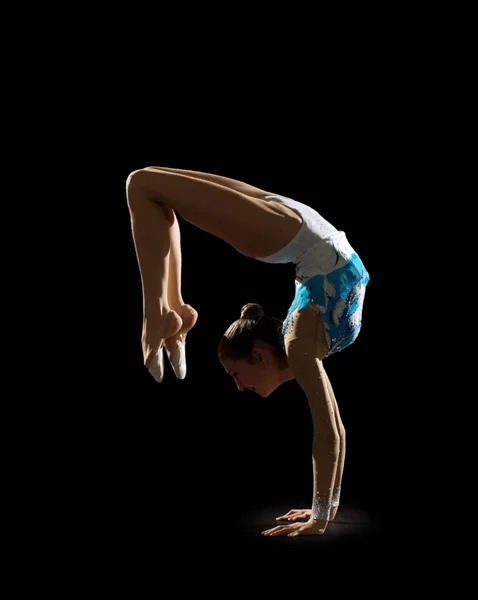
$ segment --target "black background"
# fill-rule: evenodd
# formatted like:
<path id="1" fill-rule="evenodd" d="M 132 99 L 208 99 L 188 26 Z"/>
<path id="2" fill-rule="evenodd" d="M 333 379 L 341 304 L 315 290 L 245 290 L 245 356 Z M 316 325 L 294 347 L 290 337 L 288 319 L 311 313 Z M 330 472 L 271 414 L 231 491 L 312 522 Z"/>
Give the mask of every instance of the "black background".
<path id="1" fill-rule="evenodd" d="M 470 75 L 459 70 L 462 58 L 452 57 L 446 27 L 433 27 L 430 14 L 354 15 L 329 23 L 311 18 L 312 32 L 302 33 L 308 14 L 298 13 L 298 24 L 258 26 L 249 14 L 240 32 L 213 23 L 210 37 L 195 21 L 140 14 L 141 24 L 114 28 L 111 13 L 102 21 L 85 12 L 88 28 L 57 28 L 65 39 L 43 38 L 16 75 L 27 87 L 9 95 L 21 110 L 6 117 L 15 141 L 5 148 L 20 170 L 12 196 L 23 217 L 4 228 L 24 250 L 23 225 L 30 225 L 35 245 L 16 277 L 28 287 L 22 299 L 15 284 L 12 290 L 14 309 L 4 325 L 28 327 L 12 354 L 19 370 L 12 402 L 18 421 L 4 420 L 14 439 L 6 457 L 16 480 L 8 489 L 22 513 L 13 523 L 27 531 L 15 541 L 35 559 L 46 558 L 56 578 L 59 564 L 80 568 L 71 581 L 75 586 L 91 573 L 107 573 L 107 563 L 125 568 L 108 580 L 120 582 L 136 561 L 150 573 L 166 565 L 185 582 L 195 565 L 201 565 L 202 580 L 191 577 L 195 589 L 218 579 L 218 564 L 231 566 L 234 586 L 256 563 L 269 581 L 299 588 L 311 580 L 316 590 L 329 581 L 334 592 L 349 581 L 353 589 L 368 590 L 390 567 L 392 585 L 408 582 L 413 565 L 440 584 L 443 572 L 426 559 L 433 553 L 446 560 L 459 549 L 458 536 L 468 532 L 471 476 L 462 470 L 472 385 L 461 384 L 469 335 L 449 297 L 465 297 L 455 279 L 456 257 L 464 258 L 460 234 L 472 210 L 458 210 L 462 170 L 455 133 L 469 130 L 460 108 L 470 94 L 454 93 Z M 216 359 L 216 342 L 246 302 L 259 302 L 268 313 L 283 318 L 294 294 L 292 265 L 268 265 L 244 258 L 223 243 L 181 221 L 184 299 L 199 311 L 199 322 L 187 339 L 188 376 L 178 382 L 167 363 L 165 381 L 158 385 L 143 367 L 140 343 L 142 313 L 140 280 L 131 235 L 124 187 L 129 172 L 148 165 L 200 170 L 232 177 L 310 204 L 346 234 L 370 273 L 361 334 L 353 346 L 325 361 L 348 435 L 342 502 L 364 509 L 380 523 L 380 534 L 346 553 L 347 543 L 333 548 L 317 537 L 312 545 L 256 543 L 243 533 L 244 516 L 271 506 L 310 505 L 312 485 L 311 429 L 306 398 L 295 382 L 285 384 L 266 400 L 237 390 Z M 312 560 L 280 571 L 279 556 L 292 557 L 298 547 Z M 323 568 L 329 555 L 340 573 L 336 580 Z M 464 360 L 455 372 L 450 364 L 453 355 Z M 348 577 L 354 564 L 363 568 L 358 578 Z M 449 223 L 454 214 L 462 221 L 454 228 Z M 154 31 L 143 34 L 147 21 Z"/>
<path id="2" fill-rule="evenodd" d="M 248 515 L 275 506 L 290 508 L 310 506 L 312 493 L 311 424 L 306 397 L 295 381 L 286 383 L 267 399 L 237 389 L 216 358 L 218 340 L 247 302 L 259 302 L 269 314 L 283 319 L 294 296 L 294 265 L 270 265 L 242 256 L 225 243 L 179 219 L 182 235 L 184 300 L 197 308 L 200 318 L 187 340 L 188 377 L 177 381 L 166 359 L 165 381 L 158 385 L 143 366 L 140 341 L 142 320 L 141 283 L 131 233 L 125 188 L 129 172 L 150 165 L 203 171 L 231 177 L 309 204 L 345 233 L 370 273 L 360 337 L 349 349 L 325 360 L 347 433 L 347 450 L 341 502 L 366 511 L 379 525 L 379 534 L 353 553 L 354 559 L 386 560 L 399 553 L 411 530 L 415 540 L 406 550 L 417 549 L 435 523 L 429 516 L 433 509 L 442 517 L 431 475 L 450 467 L 441 459 L 442 447 L 429 441 L 442 380 L 435 378 L 443 364 L 428 361 L 434 328 L 425 316 L 433 303 L 421 292 L 431 279 L 436 246 L 425 243 L 437 213 L 429 182 L 440 182 L 430 147 L 440 137 L 427 96 L 415 93 L 421 83 L 416 71 L 406 72 L 407 85 L 400 85 L 399 59 L 392 53 L 382 57 L 364 47 L 360 58 L 351 53 L 312 76 L 301 67 L 243 80 L 222 76 L 217 84 L 200 70 L 165 72 L 159 66 L 152 86 L 139 85 L 139 72 L 123 67 L 124 89 L 101 84 L 85 105 L 78 100 L 64 138 L 78 147 L 69 155 L 59 143 L 54 149 L 63 167 L 55 170 L 62 193 L 54 217 L 63 219 L 59 234 L 74 245 L 65 268 L 61 244 L 52 243 L 53 274 L 59 284 L 51 321 L 61 328 L 54 340 L 55 384 L 61 394 L 51 405 L 38 404 L 37 415 L 49 424 L 41 433 L 43 450 L 52 446 L 48 467 L 55 487 L 43 484 L 48 500 L 52 489 L 62 489 L 49 505 L 70 515 L 67 522 L 106 554 L 113 548 L 127 556 L 136 551 L 153 560 L 164 545 L 172 557 L 187 551 L 189 559 L 202 560 L 212 548 L 215 559 L 248 556 L 255 549 L 265 561 L 274 548 L 288 554 L 301 545 L 265 546 L 244 533 Z M 328 555 L 317 536 L 311 558 Z M 151 75 L 151 62 L 143 67 Z"/>
<path id="3" fill-rule="evenodd" d="M 85 292 L 90 295 L 88 316 L 97 327 L 89 349 L 89 361 L 97 360 L 99 380 L 94 387 L 102 399 L 91 396 L 95 417 L 89 421 L 92 477 L 106 497 L 103 516 L 108 522 L 117 508 L 133 532 L 179 528 L 180 539 L 188 539 L 188 526 L 201 533 L 204 527 L 223 544 L 241 542 L 241 524 L 247 511 L 275 505 L 310 506 L 312 490 L 311 423 L 306 397 L 295 381 L 286 383 L 267 399 L 237 389 L 216 358 L 218 340 L 247 302 L 259 302 L 269 314 L 283 319 L 294 296 L 294 265 L 270 265 L 242 256 L 224 242 L 196 228 L 179 217 L 183 258 L 183 299 L 197 309 L 200 318 L 187 340 L 188 377 L 177 381 L 166 358 L 165 380 L 158 385 L 143 366 L 140 340 L 142 321 L 141 283 L 131 233 L 125 188 L 129 172 L 150 165 L 204 171 L 242 180 L 263 189 L 309 204 L 345 233 L 370 272 L 360 337 L 349 349 L 325 360 L 347 433 L 347 452 L 341 501 L 365 510 L 381 524 L 381 538 L 393 537 L 393 507 L 404 502 L 396 488 L 407 487 L 406 478 L 418 476 L 405 468 L 405 454 L 411 450 L 401 425 L 408 419 L 410 386 L 405 348 L 407 318 L 402 283 L 408 271 L 406 240 L 416 235 L 411 215 L 417 206 L 404 196 L 412 181 L 415 165 L 407 139 L 406 114 L 397 113 L 391 118 L 392 105 L 375 103 L 373 95 L 336 98 L 320 111 L 314 110 L 305 90 L 298 99 L 265 91 L 242 105 L 216 97 L 216 103 L 184 105 L 184 115 L 153 114 L 138 107 L 108 129 L 107 146 L 94 150 L 98 164 L 90 179 L 94 184 L 91 200 L 98 209 L 98 239 L 102 249 L 92 270 L 85 274 Z"/>
<path id="4" fill-rule="evenodd" d="M 311 205 L 346 234 L 370 273 L 360 337 L 349 349 L 325 360 L 347 433 L 347 452 L 341 502 L 366 512 L 379 526 L 379 534 L 354 551 L 352 560 L 385 561 L 399 552 L 412 514 L 421 513 L 420 502 L 435 462 L 436 447 L 422 442 L 429 431 L 428 409 L 431 398 L 420 355 L 409 349 L 416 324 L 415 288 L 416 240 L 424 233 L 418 216 L 424 208 L 421 183 L 416 181 L 420 150 L 410 139 L 409 114 L 384 98 L 378 105 L 374 93 L 333 96 L 320 111 L 315 104 L 318 98 L 304 90 L 298 95 L 264 91 L 241 101 L 210 95 L 207 100 L 188 97 L 173 108 L 170 100 L 122 106 L 123 112 L 98 110 L 91 133 L 88 158 L 65 170 L 69 190 L 78 184 L 76 205 L 82 209 L 70 216 L 79 234 L 72 290 L 63 289 L 54 310 L 65 309 L 65 317 L 54 317 L 67 328 L 72 319 L 70 297 L 80 305 L 73 315 L 79 346 L 64 335 L 64 356 L 56 352 L 56 361 L 67 360 L 67 368 L 56 372 L 65 398 L 50 414 L 62 441 L 52 446 L 55 466 L 59 460 L 61 497 L 82 508 L 75 512 L 75 526 L 102 547 L 130 556 L 133 548 L 152 561 L 164 543 L 170 557 L 188 553 L 189 560 L 230 560 L 230 556 L 259 556 L 263 560 L 292 553 L 303 546 L 311 560 L 335 555 L 315 538 L 314 545 L 265 546 L 247 531 L 248 516 L 277 506 L 286 509 L 310 506 L 312 493 L 311 422 L 306 398 L 296 381 L 286 383 L 267 399 L 238 390 L 215 356 L 220 337 L 247 302 L 259 302 L 269 314 L 283 319 L 294 296 L 294 265 L 270 265 L 242 256 L 220 240 L 179 219 L 182 235 L 184 300 L 196 308 L 200 318 L 187 340 L 188 377 L 177 381 L 166 359 L 165 381 L 158 385 L 143 366 L 141 347 L 142 306 L 140 277 L 134 250 L 125 191 L 129 172 L 150 165 L 204 171 L 238 179 Z M 432 521 L 420 521 L 420 540 Z M 349 542 L 335 546 L 341 558 Z"/>
<path id="5" fill-rule="evenodd" d="M 348 139 L 346 150 L 335 138 L 330 153 L 313 149 L 316 133 L 270 138 L 252 133 L 248 142 L 232 130 L 230 138 L 214 137 L 206 151 L 200 151 L 206 132 L 176 139 L 170 148 L 156 143 L 154 134 L 137 148 L 127 146 L 123 160 L 115 169 L 109 202 L 116 207 L 115 234 L 119 239 L 117 251 L 121 254 L 120 289 L 113 315 L 121 341 L 115 355 L 125 362 L 124 369 L 112 371 L 105 402 L 97 413 L 103 438 L 101 479 L 117 489 L 123 506 L 142 507 L 138 518 L 158 527 L 176 527 L 199 527 L 198 516 L 213 538 L 225 544 L 254 544 L 241 533 L 246 514 L 272 506 L 309 507 L 312 491 L 311 437 L 312 427 L 306 397 L 295 381 L 287 382 L 266 400 L 249 392 L 239 392 L 215 356 L 219 338 L 248 302 L 259 302 L 267 313 L 283 319 L 294 296 L 294 265 L 270 265 L 242 256 L 228 245 L 179 218 L 183 258 L 183 298 L 199 311 L 199 320 L 187 340 L 188 375 L 182 382 L 176 379 L 166 358 L 165 381 L 158 385 L 143 366 L 140 340 L 142 320 L 141 282 L 135 256 L 124 190 L 125 179 L 132 170 L 151 165 L 190 169 L 224 175 L 309 204 L 345 233 L 372 276 L 366 294 L 361 335 L 353 346 L 325 361 L 347 432 L 347 454 L 341 501 L 366 511 L 380 526 L 380 535 L 386 538 L 390 485 L 395 486 L 397 449 L 393 444 L 394 418 L 400 386 L 397 382 L 393 333 L 398 298 L 389 294 L 396 275 L 390 265 L 389 232 L 395 225 L 389 163 L 380 144 L 380 136 L 344 123 L 337 130 L 339 139 Z"/>

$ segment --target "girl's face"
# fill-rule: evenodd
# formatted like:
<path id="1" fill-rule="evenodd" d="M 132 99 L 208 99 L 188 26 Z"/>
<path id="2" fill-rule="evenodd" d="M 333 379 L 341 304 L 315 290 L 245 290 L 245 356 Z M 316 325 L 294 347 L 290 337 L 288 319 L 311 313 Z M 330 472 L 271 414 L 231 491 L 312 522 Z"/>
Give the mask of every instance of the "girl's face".
<path id="1" fill-rule="evenodd" d="M 223 359 L 222 363 L 225 369 L 234 379 L 239 390 L 242 391 L 248 389 L 256 393 L 262 397 L 268 397 L 282 382 L 278 365 L 271 352 L 266 349 L 258 348 L 254 348 L 252 354 L 255 363 L 250 364 L 243 360 L 236 361 L 227 359 Z"/>

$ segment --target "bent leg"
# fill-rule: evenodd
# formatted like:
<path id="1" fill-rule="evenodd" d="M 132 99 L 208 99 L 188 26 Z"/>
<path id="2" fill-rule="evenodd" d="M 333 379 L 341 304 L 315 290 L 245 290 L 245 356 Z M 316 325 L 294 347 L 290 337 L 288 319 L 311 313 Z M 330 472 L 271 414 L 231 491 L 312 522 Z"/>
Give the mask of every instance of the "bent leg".
<path id="1" fill-rule="evenodd" d="M 167 287 L 167 298 L 169 306 L 176 313 L 180 316 L 182 323 L 181 331 L 167 339 L 164 344 L 167 354 L 177 377 L 183 380 L 186 375 L 186 352 L 185 345 L 186 335 L 196 323 L 198 316 L 197 311 L 191 306 L 183 301 L 181 285 L 182 264 L 181 243 L 181 238 L 179 224 L 176 216 L 173 210 L 168 207 L 163 207 L 171 226 L 169 230 L 170 245 L 169 262 L 169 273 Z"/>
<path id="2" fill-rule="evenodd" d="M 274 195 L 270 192 L 268 192 L 244 182 L 213 174 L 189 170 L 183 170 L 160 167 L 148 167 L 152 169 L 185 175 L 198 179 L 219 184 L 223 186 L 254 198 L 261 199 L 268 195 Z"/>
<path id="3" fill-rule="evenodd" d="M 158 359 L 158 380 L 162 380 L 162 347 L 165 340 L 173 338 L 166 350 L 171 354 L 178 357 L 178 361 L 171 361 L 179 368 L 178 334 L 187 332 L 194 324 L 197 314 L 189 305 L 184 305 L 181 292 L 181 260 L 179 228 L 175 211 L 192 224 L 222 239 L 247 256 L 265 256 L 273 253 L 288 243 L 297 232 L 297 220 L 286 218 L 266 202 L 216 183 L 179 174 L 162 171 L 157 168 L 147 168 L 131 173 L 127 181 L 127 195 L 134 241 L 142 279 L 144 316 L 142 341 L 145 366 L 150 367 L 152 359 Z M 178 314 L 180 308 L 185 320 Z"/>
<path id="4" fill-rule="evenodd" d="M 127 186 L 127 196 L 133 239 L 140 272 L 143 294 L 143 317 L 142 344 L 144 363 L 158 381 L 162 380 L 163 365 L 161 348 L 164 340 L 176 334 L 181 328 L 182 323 L 180 317 L 170 309 L 168 302 L 168 280 L 171 245 L 170 230 L 172 225 L 162 206 L 150 201 L 135 190 L 131 189 L 128 179 Z"/>
<path id="5" fill-rule="evenodd" d="M 300 227 L 297 218 L 288 218 L 270 203 L 211 181 L 163 170 L 157 167 L 148 167 L 132 173 L 129 177 L 129 187 L 148 199 L 172 208 L 186 221 L 223 240 L 244 255 L 253 257 L 271 255 L 284 247 L 297 233 Z"/>
<path id="6" fill-rule="evenodd" d="M 182 296 L 181 285 L 182 262 L 181 245 L 181 238 L 179 224 L 176 216 L 173 210 L 169 207 L 164 206 L 163 209 L 171 225 L 169 231 L 170 246 L 169 263 L 168 268 L 167 297 L 169 306 L 176 310 L 184 304 Z"/>

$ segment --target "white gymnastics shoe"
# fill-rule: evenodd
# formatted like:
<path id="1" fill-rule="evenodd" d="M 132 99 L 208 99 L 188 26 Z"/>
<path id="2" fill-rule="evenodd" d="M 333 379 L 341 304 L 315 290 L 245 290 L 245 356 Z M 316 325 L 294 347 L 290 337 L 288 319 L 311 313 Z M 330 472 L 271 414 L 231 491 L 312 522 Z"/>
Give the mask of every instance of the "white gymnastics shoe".
<path id="1" fill-rule="evenodd" d="M 154 378 L 158 383 L 162 382 L 164 375 L 164 358 L 163 347 L 161 346 L 157 351 L 154 356 L 149 367 L 149 371 Z"/>
<path id="2" fill-rule="evenodd" d="M 182 335 L 173 346 L 169 352 L 168 350 L 168 357 L 174 372 L 177 378 L 183 380 L 186 376 L 187 369 L 186 366 L 186 357 L 185 342 Z"/>

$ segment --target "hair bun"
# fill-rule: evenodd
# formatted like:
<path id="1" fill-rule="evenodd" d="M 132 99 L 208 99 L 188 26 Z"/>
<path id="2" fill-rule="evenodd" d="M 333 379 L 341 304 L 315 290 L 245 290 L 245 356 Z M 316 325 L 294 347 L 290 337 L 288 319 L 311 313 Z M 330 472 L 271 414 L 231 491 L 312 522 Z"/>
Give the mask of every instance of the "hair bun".
<path id="1" fill-rule="evenodd" d="M 248 303 L 242 307 L 240 319 L 246 319 L 257 320 L 264 316 L 264 312 L 262 308 L 259 304 L 253 303 Z"/>

